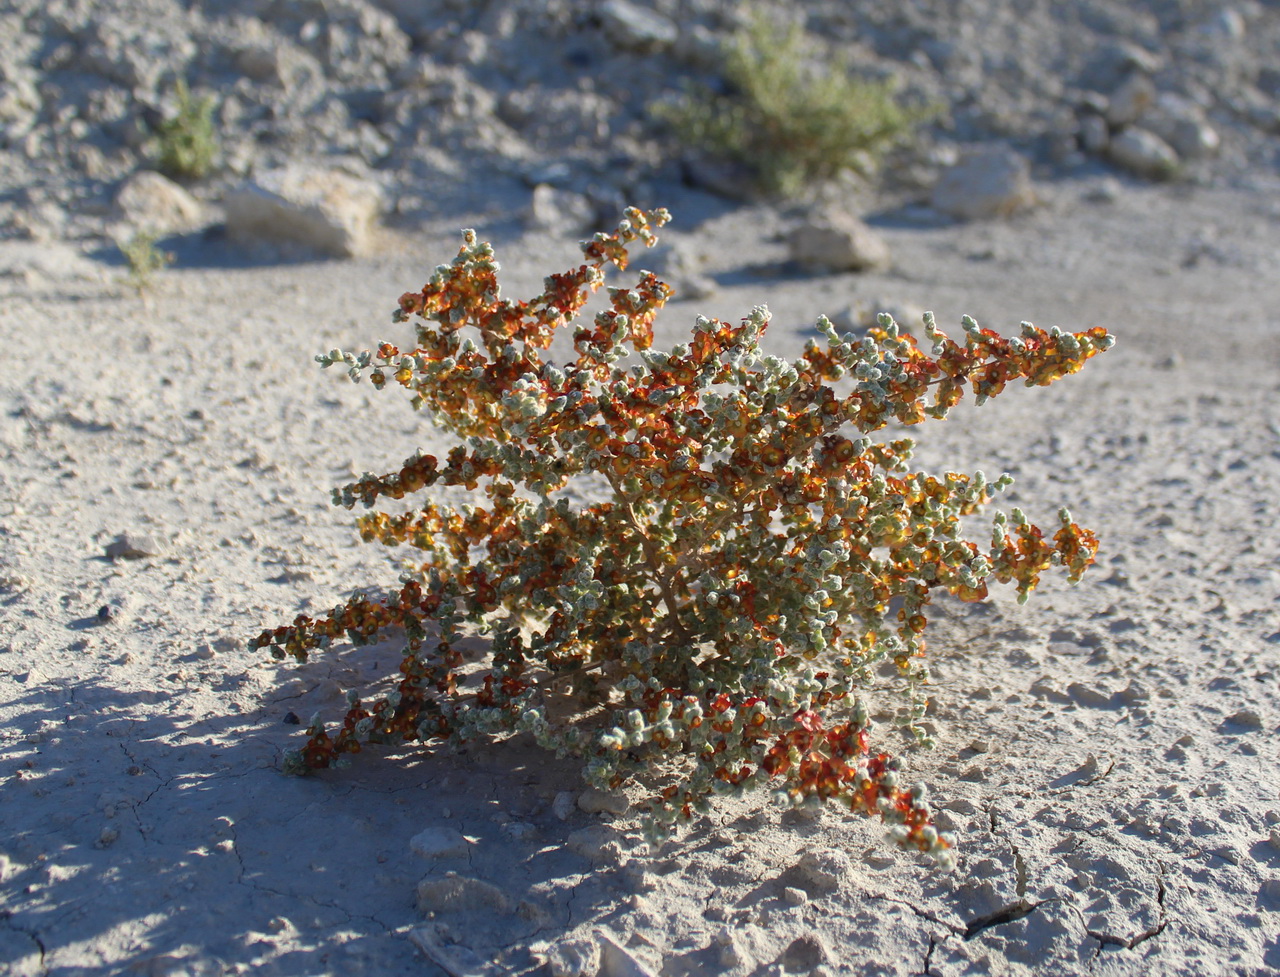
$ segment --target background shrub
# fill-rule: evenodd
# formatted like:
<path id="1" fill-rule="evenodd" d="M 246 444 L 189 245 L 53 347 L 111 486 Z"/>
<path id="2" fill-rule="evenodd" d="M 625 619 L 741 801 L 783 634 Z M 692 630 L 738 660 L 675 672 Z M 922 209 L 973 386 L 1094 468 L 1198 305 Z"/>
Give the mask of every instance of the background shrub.
<path id="1" fill-rule="evenodd" d="M 199 180 L 210 172 L 219 149 L 213 123 L 213 99 L 209 96 L 197 98 L 192 95 L 185 80 L 179 79 L 175 87 L 177 107 L 175 115 L 160 122 L 156 128 L 158 169 L 165 175 L 179 180 Z"/>
<path id="2" fill-rule="evenodd" d="M 934 113 L 929 109 L 905 107 L 895 99 L 893 83 L 859 79 L 841 58 L 822 54 L 818 40 L 798 25 L 782 27 L 758 12 L 725 48 L 723 74 L 730 91 L 720 95 L 704 87 L 690 91 L 676 103 L 658 106 L 658 114 L 670 122 L 679 138 L 708 156 L 738 163 L 750 173 L 761 192 L 790 197 L 814 180 L 829 179 L 850 168 L 867 177 L 883 151 L 907 136 L 915 125 Z"/>

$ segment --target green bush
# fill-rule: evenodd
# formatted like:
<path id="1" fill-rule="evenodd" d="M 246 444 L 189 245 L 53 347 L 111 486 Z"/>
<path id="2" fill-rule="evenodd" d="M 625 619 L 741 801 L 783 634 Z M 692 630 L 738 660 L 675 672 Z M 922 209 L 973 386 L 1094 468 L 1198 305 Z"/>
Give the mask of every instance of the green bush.
<path id="1" fill-rule="evenodd" d="M 656 114 L 670 122 L 679 138 L 711 157 L 741 164 L 751 174 L 758 189 L 768 194 L 791 197 L 813 180 L 830 179 L 848 168 L 868 176 L 879 154 L 909 133 L 915 125 L 932 115 L 934 110 L 903 107 L 895 98 L 892 83 L 859 80 L 839 58 L 821 58 L 815 38 L 799 26 L 781 27 L 759 13 L 726 46 L 723 71 L 731 93 L 722 96 L 703 88 L 689 92 L 679 102 L 655 107 Z"/>
<path id="2" fill-rule="evenodd" d="M 148 232 L 137 232 L 120 249 L 126 260 L 129 271 L 123 282 L 133 287 L 140 296 L 151 288 L 155 275 L 173 262 L 174 254 L 156 248 L 156 237 Z"/>
<path id="3" fill-rule="evenodd" d="M 218 143 L 213 124 L 213 101 L 212 97 L 194 98 L 185 81 L 179 80 L 176 85 L 177 114 L 159 123 L 156 129 L 157 143 L 157 164 L 160 171 L 171 178 L 186 180 L 197 180 L 205 177 L 212 168 L 218 149 Z"/>

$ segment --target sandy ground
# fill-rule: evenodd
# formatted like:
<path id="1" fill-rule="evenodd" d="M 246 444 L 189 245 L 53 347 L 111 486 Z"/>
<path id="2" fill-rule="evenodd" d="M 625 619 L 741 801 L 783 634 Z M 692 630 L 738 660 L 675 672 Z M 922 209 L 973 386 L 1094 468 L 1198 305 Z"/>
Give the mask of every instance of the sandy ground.
<path id="1" fill-rule="evenodd" d="M 1014 472 L 1013 502 L 1044 522 L 1064 503 L 1104 540 L 1098 565 L 1075 590 L 1051 579 L 1025 608 L 1002 591 L 977 608 L 947 604 L 935 632 L 937 749 L 905 758 L 961 841 L 960 869 L 949 876 L 883 845 L 877 824 L 836 814 L 780 816 L 763 795 L 736 801 L 652 858 L 641 854 L 636 815 L 590 814 L 568 803 L 581 787 L 575 767 L 518 742 L 441 755 L 366 755 L 351 769 L 298 780 L 280 774 L 281 754 L 301 741 L 286 714 L 337 713 L 364 665 L 339 654 L 281 667 L 245 648 L 260 629 L 333 604 L 354 585 L 393 582 L 396 554 L 357 543 L 349 512 L 329 507 L 328 489 L 365 469 L 384 471 L 415 449 L 448 447 L 401 399 L 317 370 L 313 353 L 401 339 L 386 313 L 456 249 L 455 228 L 427 228 L 368 261 L 240 268 L 226 244 L 191 241 L 145 302 L 113 282 L 119 270 L 6 244 L 0 328 L 0 928 L 0 971 L 17 975 L 527 973 L 555 958 L 564 974 L 1266 974 L 1280 971 L 1280 568 L 1275 561 L 1280 504 L 1280 202 L 1261 193 L 1128 188 L 1111 202 L 1093 200 L 1090 183 L 1052 186 L 1042 209 L 1011 222 L 954 227 L 888 214 L 879 222 L 896 255 L 893 271 L 878 276 L 808 276 L 786 266 L 780 219 L 768 210 L 679 210 L 671 234 L 703 257 L 719 293 L 668 307 L 658 342 L 678 342 L 698 311 L 735 319 L 763 300 L 776 312 L 769 347 L 797 353 L 817 314 L 884 299 L 933 309 L 945 329 L 966 312 L 1005 332 L 1024 319 L 1076 328 L 1105 324 L 1120 344 L 1058 387 L 1012 394 L 918 431 L 923 467 Z M 513 294 L 575 260 L 573 241 L 526 238 L 492 226 Z M 438 911 L 418 910 L 418 883 L 442 892 L 450 873 L 490 884 Z M 121 535 L 154 556 L 110 559 L 106 551 Z"/>

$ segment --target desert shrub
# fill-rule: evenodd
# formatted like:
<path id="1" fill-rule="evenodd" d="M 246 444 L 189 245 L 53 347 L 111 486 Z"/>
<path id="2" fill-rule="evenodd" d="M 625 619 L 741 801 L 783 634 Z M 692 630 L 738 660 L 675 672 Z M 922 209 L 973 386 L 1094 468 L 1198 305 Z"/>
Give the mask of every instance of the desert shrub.
<path id="1" fill-rule="evenodd" d="M 150 289 L 154 283 L 155 276 L 174 261 L 174 254 L 157 248 L 155 235 L 144 230 L 132 235 L 129 240 L 120 246 L 120 250 L 126 261 L 128 272 L 123 281 L 141 295 Z"/>
<path id="2" fill-rule="evenodd" d="M 759 191 L 790 197 L 815 180 L 829 179 L 849 168 L 867 175 L 880 153 L 905 137 L 913 127 L 934 113 L 928 108 L 906 108 L 896 100 L 892 83 L 859 79 L 841 59 L 821 56 L 816 39 L 797 24 L 784 27 L 757 13 L 725 46 L 722 71 L 729 93 L 720 95 L 704 87 L 690 89 L 678 102 L 656 105 L 657 114 L 668 121 L 681 141 L 710 156 L 739 164 L 752 175 Z"/>
<path id="3" fill-rule="evenodd" d="M 209 97 L 195 98 L 184 80 L 179 79 L 175 85 L 176 114 L 161 121 L 156 128 L 156 164 L 161 172 L 172 178 L 186 180 L 198 180 L 207 175 L 212 167 L 219 147 L 213 123 L 213 99 Z"/>
<path id="4" fill-rule="evenodd" d="M 1064 511 L 1047 537 L 1018 511 L 997 514 L 986 545 L 966 540 L 961 525 L 1011 479 L 913 471 L 909 438 L 876 442 L 866 436 L 893 422 L 910 425 L 945 416 L 969 387 L 981 403 L 1015 380 L 1042 386 L 1076 370 L 1114 341 L 1101 327 L 1074 334 L 1023 324 L 1020 338 L 1004 338 L 965 317 L 963 343 L 950 339 L 925 316 L 926 352 L 886 314 L 867 337 L 839 336 L 826 318 L 818 319 L 826 344 L 811 341 L 793 362 L 760 352 L 769 313 L 761 306 L 736 325 L 699 316 L 689 342 L 661 352 L 651 348 L 653 321 L 672 291 L 650 272 L 608 292 L 609 308 L 573 330 L 574 360 L 557 367 L 544 358 L 556 331 L 571 326 L 610 265 L 625 271 L 633 242 L 650 243 L 669 214 L 629 209 L 615 231 L 583 243 L 585 264 L 545 280 L 545 291 L 527 302 L 500 298 L 495 253 L 469 230 L 453 264 L 439 266 L 423 290 L 402 295 L 394 320 L 415 325 L 412 349 L 382 343 L 373 352 L 330 351 L 317 359 L 381 388 L 403 386 L 416 407 L 461 440 L 443 459 L 417 453 L 387 475 L 366 474 L 333 494 L 345 508 L 426 494 L 406 511 L 372 511 L 358 520 L 362 538 L 425 553 L 386 594 L 358 593 L 326 614 L 263 631 L 251 644 L 299 660 L 344 639 L 360 647 L 393 633 L 405 641 L 394 688 L 369 700 L 351 691 L 347 715 L 333 734 L 314 716 L 306 745 L 286 758 L 293 773 L 329 766 L 371 743 L 459 742 L 526 732 L 557 755 L 581 757 L 586 781 L 604 790 L 636 782 L 649 789 L 647 833 L 660 840 L 723 793 L 772 785 L 788 804 L 836 803 L 886 819 L 896 840 L 948 862 L 950 841 L 933 828 L 921 789 L 903 784 L 896 759 L 871 746 L 867 709 L 861 700 L 886 662 L 899 677 L 908 725 L 924 716 L 926 611 L 936 591 L 981 601 L 991 579 L 1014 584 L 1024 599 L 1047 568 L 1060 565 L 1074 582 L 1093 560 L 1097 541 Z M 486 505 L 446 505 L 427 489 L 482 486 Z M 486 656 L 472 662 L 458 649 L 461 636 L 478 631 L 490 637 Z"/>

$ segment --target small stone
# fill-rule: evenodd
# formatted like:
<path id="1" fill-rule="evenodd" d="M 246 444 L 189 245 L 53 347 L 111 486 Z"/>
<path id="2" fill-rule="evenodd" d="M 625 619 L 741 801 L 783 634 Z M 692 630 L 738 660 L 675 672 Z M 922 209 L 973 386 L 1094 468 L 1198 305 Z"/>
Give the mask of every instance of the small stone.
<path id="1" fill-rule="evenodd" d="M 1273 828 L 1269 833 L 1268 841 L 1270 845 L 1276 852 L 1280 852 L 1280 829 Z"/>
<path id="2" fill-rule="evenodd" d="M 788 973 L 810 973 L 815 968 L 827 962 L 829 958 L 828 951 L 816 935 L 807 934 L 794 939 L 778 960 Z"/>
<path id="3" fill-rule="evenodd" d="M 812 217 L 789 234 L 788 241 L 790 259 L 802 265 L 833 272 L 874 270 L 888 267 L 891 262 L 891 254 L 887 242 L 863 222 L 854 216 L 841 210 Z"/>
<path id="4" fill-rule="evenodd" d="M 111 621 L 115 615 L 113 608 L 109 605 L 103 605 L 98 610 L 96 615 L 97 619 L 100 623 L 107 623 Z"/>
<path id="5" fill-rule="evenodd" d="M 552 811 L 559 820 L 566 821 L 572 817 L 576 806 L 576 799 L 574 793 L 567 791 L 562 791 L 557 793 L 552 803 Z"/>
<path id="6" fill-rule="evenodd" d="M 1143 117 L 1143 128 L 1154 133 L 1170 145 L 1181 159 L 1202 159 L 1216 154 L 1221 146 L 1221 137 L 1205 118 L 1203 109 L 1190 99 L 1173 93 L 1162 93 L 1157 98 L 1155 104 Z"/>
<path id="7" fill-rule="evenodd" d="M 1258 712 L 1251 709 L 1243 709 L 1227 717 L 1225 722 L 1243 729 L 1254 731 L 1261 730 L 1263 726 L 1263 722 Z"/>
<path id="8" fill-rule="evenodd" d="M 1123 168 L 1137 175 L 1155 179 L 1167 179 L 1176 173 L 1180 162 L 1177 153 L 1169 144 L 1149 130 L 1131 126 L 1112 140 L 1108 150 L 1110 159 Z"/>
<path id="9" fill-rule="evenodd" d="M 980 809 L 974 802 L 966 798 L 954 798 L 941 806 L 945 809 L 960 814 L 969 816 L 977 814 Z"/>
<path id="10" fill-rule="evenodd" d="M 625 796 L 617 793 L 603 791 L 593 788 L 589 788 L 581 793 L 577 799 L 577 807 L 588 814 L 597 814 L 606 813 L 620 817 L 626 814 L 629 808 L 629 802 Z"/>
<path id="11" fill-rule="evenodd" d="M 844 851 L 829 848 L 812 850 L 803 855 L 796 867 L 798 876 L 804 881 L 822 891 L 831 891 L 837 888 L 842 880 L 851 870 L 852 864 L 850 858 Z"/>
<path id="12" fill-rule="evenodd" d="M 1137 121 L 1156 100 L 1156 89 L 1151 80 L 1144 74 L 1131 74 L 1119 87 L 1109 99 L 1106 112 L 1106 120 L 1111 126 L 1120 127 L 1130 125 Z"/>
<path id="13" fill-rule="evenodd" d="M 960 220 L 987 219 L 1005 217 L 1035 205 L 1038 201 L 1031 179 L 1027 159 L 1007 147 L 995 146 L 972 153 L 943 173 L 933 190 L 932 203 L 936 210 Z"/>
<path id="14" fill-rule="evenodd" d="M 429 827 L 411 838 L 409 844 L 410 850 L 421 857 L 434 859 L 464 857 L 468 854 L 470 845 L 464 836 L 455 829 L 440 827 Z"/>
<path id="15" fill-rule="evenodd" d="M 547 967 L 552 977 L 593 977 L 598 973 L 600 965 L 600 945 L 595 940 L 586 938 L 566 938 L 552 945 L 545 953 Z"/>
<path id="16" fill-rule="evenodd" d="M 192 230 L 204 221 L 205 213 L 203 205 L 185 189 L 157 172 L 140 170 L 125 181 L 116 194 L 115 204 L 125 221 L 139 230 L 159 234 L 165 234 Z"/>
<path id="17" fill-rule="evenodd" d="M 537 835 L 538 831 L 535 825 L 526 821 L 514 821 L 505 825 L 503 829 L 513 840 L 524 843 L 531 843 Z"/>
<path id="18" fill-rule="evenodd" d="M 96 844 L 96 848 L 107 848 L 114 844 L 119 838 L 119 830 L 113 826 L 109 825 L 103 827 Z"/>
<path id="19" fill-rule="evenodd" d="M 356 257 L 370 254 L 374 249 L 374 234 L 381 206 L 381 192 L 375 183 L 343 171 L 310 165 L 293 164 L 265 172 L 228 194 L 224 201 L 228 233 L 232 239 L 247 243 L 285 244 L 333 257 Z"/>
<path id="20" fill-rule="evenodd" d="M 1060 689 L 1052 678 L 1048 675 L 1039 677 L 1029 688 L 1030 694 L 1036 698 L 1045 699 L 1062 704 L 1068 704 L 1072 701 L 1070 696 Z"/>
<path id="21" fill-rule="evenodd" d="M 792 906 L 800 906 L 806 904 L 809 900 L 808 894 L 802 889 L 795 887 L 788 886 L 783 889 L 783 901 Z"/>
<path id="22" fill-rule="evenodd" d="M 601 25 L 607 39 L 618 49 L 638 53 L 648 53 L 669 47 L 678 39 L 680 31 L 673 21 L 651 10 L 625 0 L 607 0 L 599 9 Z"/>
<path id="23" fill-rule="evenodd" d="M 1072 683 L 1067 686 L 1066 693 L 1078 703 L 1087 708 L 1105 708 L 1111 705 L 1111 698 L 1110 694 L 1079 683 Z"/>
<path id="24" fill-rule="evenodd" d="M 1128 686 L 1115 694 L 1115 698 L 1128 705 L 1133 705 L 1147 702 L 1151 696 L 1151 691 L 1145 686 L 1136 680 L 1131 680 Z"/>
<path id="25" fill-rule="evenodd" d="M 107 558 L 112 560 L 123 559 L 134 560 L 157 556 L 162 552 L 162 547 L 153 535 L 127 532 L 117 536 L 115 540 L 104 548 L 104 553 Z"/>
<path id="26" fill-rule="evenodd" d="M 211 644 L 203 643 L 198 646 L 193 654 L 196 659 L 205 661 L 213 659 L 216 654 Z"/>
<path id="27" fill-rule="evenodd" d="M 894 865 L 896 860 L 890 852 L 883 848 L 878 847 L 870 847 L 863 852 L 862 861 L 871 868 L 879 870 L 886 869 Z"/>
<path id="28" fill-rule="evenodd" d="M 1232 7 L 1225 7 L 1215 12 L 1212 16 L 1197 27 L 1197 32 L 1207 37 L 1214 38 L 1221 38 L 1233 41 L 1239 41 L 1246 35 L 1247 27 L 1244 17 L 1238 10 Z"/>
<path id="29" fill-rule="evenodd" d="M 417 886 L 417 906 L 420 912 L 466 912 L 489 911 L 505 913 L 509 910 L 509 902 L 506 895 L 496 886 L 482 880 L 450 872 L 442 876 L 428 875 Z"/>
<path id="30" fill-rule="evenodd" d="M 1110 131 L 1105 119 L 1098 115 L 1091 114 L 1083 116 L 1079 124 L 1079 139 L 1081 147 L 1087 152 L 1095 154 L 1102 154 L 1106 149 L 1110 140 Z"/>
<path id="31" fill-rule="evenodd" d="M 621 946 L 603 931 L 598 937 L 601 955 L 599 972 L 602 977 L 656 977 L 655 971 L 643 963 L 627 949 Z"/>
<path id="32" fill-rule="evenodd" d="M 437 924 L 412 928 L 408 934 L 409 938 L 431 962 L 452 977 L 483 977 L 493 973 L 493 969 L 471 948 L 455 941 L 447 928 Z"/>
<path id="33" fill-rule="evenodd" d="M 301 725 L 301 718 L 294 711 L 289 711 L 284 716 L 282 720 L 283 723 L 289 725 Z"/>

